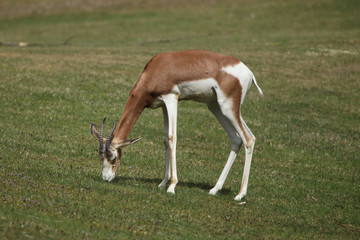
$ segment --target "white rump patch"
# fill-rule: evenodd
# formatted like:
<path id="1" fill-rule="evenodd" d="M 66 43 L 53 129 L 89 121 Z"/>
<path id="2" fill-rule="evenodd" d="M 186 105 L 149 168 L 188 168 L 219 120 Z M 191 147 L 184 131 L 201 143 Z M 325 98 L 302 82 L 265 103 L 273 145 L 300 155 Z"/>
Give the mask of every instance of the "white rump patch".
<path id="1" fill-rule="evenodd" d="M 249 68 L 244 64 L 241 61 L 240 63 L 232 66 L 223 67 L 222 70 L 227 73 L 233 76 L 239 80 L 242 87 L 242 93 L 241 102 L 242 104 L 246 94 L 252 83 L 253 74 Z"/>

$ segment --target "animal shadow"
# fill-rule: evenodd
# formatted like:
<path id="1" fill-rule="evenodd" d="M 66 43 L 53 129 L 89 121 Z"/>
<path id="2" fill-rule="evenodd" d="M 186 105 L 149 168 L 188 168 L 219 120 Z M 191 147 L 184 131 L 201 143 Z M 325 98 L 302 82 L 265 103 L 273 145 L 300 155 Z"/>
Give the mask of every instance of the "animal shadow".
<path id="1" fill-rule="evenodd" d="M 137 181 L 150 184 L 154 184 L 157 186 L 162 180 L 163 179 L 157 178 L 150 178 L 134 177 L 130 177 L 118 176 L 111 182 L 120 183 L 128 182 L 133 181 Z M 179 186 L 190 188 L 197 188 L 208 192 L 213 186 L 209 184 L 205 183 L 197 182 L 180 182 L 176 185 Z M 220 193 L 218 194 L 224 195 L 228 195 L 232 194 L 232 190 L 224 188 L 218 192 Z"/>

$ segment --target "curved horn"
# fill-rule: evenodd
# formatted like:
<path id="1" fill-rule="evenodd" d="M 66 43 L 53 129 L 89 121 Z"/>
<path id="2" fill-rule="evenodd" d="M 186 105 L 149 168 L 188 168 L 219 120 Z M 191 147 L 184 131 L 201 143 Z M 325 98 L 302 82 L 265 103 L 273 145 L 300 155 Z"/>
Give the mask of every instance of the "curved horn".
<path id="1" fill-rule="evenodd" d="M 108 153 L 110 149 L 110 146 L 113 134 L 116 127 L 116 124 L 114 120 L 113 122 L 113 127 L 112 129 L 107 137 L 106 141 L 105 148 L 106 153 Z"/>
<path id="2" fill-rule="evenodd" d="M 103 120 L 100 132 L 99 143 L 99 152 L 101 155 L 104 151 L 103 146 L 103 139 L 104 125 L 106 118 L 106 116 Z"/>

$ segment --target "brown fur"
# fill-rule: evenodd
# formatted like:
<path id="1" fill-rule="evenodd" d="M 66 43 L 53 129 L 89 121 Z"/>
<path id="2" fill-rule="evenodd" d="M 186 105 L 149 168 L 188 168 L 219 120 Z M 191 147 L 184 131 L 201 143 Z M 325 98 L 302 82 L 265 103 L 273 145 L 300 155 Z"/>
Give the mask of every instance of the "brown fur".
<path id="1" fill-rule="evenodd" d="M 240 61 L 236 58 L 206 51 L 198 50 L 163 53 L 157 55 L 151 59 L 145 67 L 143 72 L 132 91 L 134 94 L 140 89 L 154 98 L 169 93 L 174 86 L 182 82 L 209 78 L 213 78 L 217 80 L 224 91 L 226 95 L 230 96 L 233 89 L 234 84 L 238 83 L 238 88 L 240 85 L 238 81 L 231 81 L 230 78 L 235 78 L 220 70 L 223 67 L 238 64 Z M 150 105 L 153 102 L 149 101 Z"/>
<path id="2" fill-rule="evenodd" d="M 156 98 L 162 95 L 169 93 L 175 85 L 185 81 L 191 81 L 209 78 L 215 78 L 224 94 L 232 99 L 233 103 L 233 112 L 236 117 L 240 116 L 240 104 L 242 89 L 239 80 L 223 71 L 222 68 L 231 65 L 239 64 L 241 61 L 233 57 L 206 51 L 200 50 L 190 50 L 188 51 L 161 53 L 152 58 L 146 65 L 140 77 L 131 91 L 126 104 L 124 112 L 115 130 L 113 142 L 117 143 L 126 139 L 140 114 L 144 108 L 150 107 Z M 238 119 L 240 127 L 241 125 L 240 119 Z"/>

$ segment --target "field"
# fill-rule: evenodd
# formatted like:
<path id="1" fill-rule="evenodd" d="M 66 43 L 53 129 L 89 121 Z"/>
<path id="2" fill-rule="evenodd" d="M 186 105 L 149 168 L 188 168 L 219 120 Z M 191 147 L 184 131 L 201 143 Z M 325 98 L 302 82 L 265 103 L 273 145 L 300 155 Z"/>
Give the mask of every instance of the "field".
<path id="1" fill-rule="evenodd" d="M 0 161 L 0 239 L 274 239 L 360 239 L 360 27 L 360 2 L 355 0 L 307 0 L 175 1 L 56 0 L 52 1 L 28 0 L 2 0 L 0 4 Z M 97 156 L 97 143 L 90 134 L 90 121 L 99 125 L 104 116 L 109 119 L 106 131 L 110 130 L 110 122 L 119 120 L 129 92 L 149 59 L 159 52 L 183 50 L 203 49 L 239 57 L 253 72 L 265 95 L 262 99 L 253 85 L 242 108 L 242 115 L 257 139 L 254 152 L 246 205 L 233 200 L 240 188 L 244 161 L 244 151 L 242 147 L 222 190 L 216 197 L 207 193 L 216 183 L 230 151 L 230 143 L 224 130 L 203 104 L 187 101 L 179 103 L 177 162 L 179 181 L 174 196 L 157 187 L 162 180 L 164 168 L 163 123 L 161 109 L 143 111 L 131 133 L 130 138 L 144 137 L 139 143 L 125 149 L 116 178 L 110 184 L 101 180 L 102 165 Z"/>

